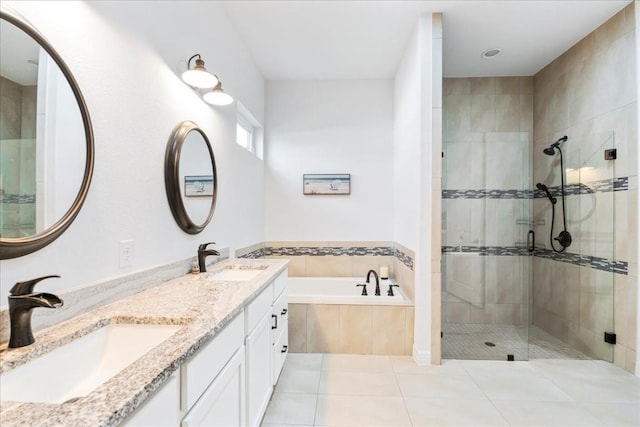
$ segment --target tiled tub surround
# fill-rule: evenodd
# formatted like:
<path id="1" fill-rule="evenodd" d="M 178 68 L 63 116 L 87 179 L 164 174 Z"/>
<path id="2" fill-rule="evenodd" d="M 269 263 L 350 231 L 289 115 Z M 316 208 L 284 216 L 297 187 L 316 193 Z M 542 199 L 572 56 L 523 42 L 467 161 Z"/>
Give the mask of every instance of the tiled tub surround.
<path id="1" fill-rule="evenodd" d="M 265 257 L 273 259 L 281 258 L 290 260 L 289 269 L 289 277 L 360 277 L 364 278 L 369 269 L 373 269 L 378 273 L 380 266 L 385 265 L 389 267 L 391 277 L 400 285 L 403 292 L 408 299 L 414 300 L 414 268 L 415 252 L 397 243 L 391 242 L 360 242 L 356 241 L 338 242 L 319 242 L 301 241 L 293 242 L 273 241 L 261 243 L 240 249 L 235 252 L 236 257 L 254 259 Z"/>
<path id="2" fill-rule="evenodd" d="M 380 282 L 381 296 L 374 296 L 375 282 L 368 285 L 368 296 L 360 295 L 361 289 L 356 287 L 356 283 L 363 283 L 364 279 L 352 278 L 293 278 L 289 277 L 289 345 L 292 352 L 397 355 L 411 355 L 413 346 L 413 332 L 414 312 L 413 303 L 397 293 L 397 299 L 385 297 L 390 281 L 386 280 Z"/>
<path id="3" fill-rule="evenodd" d="M 413 350 L 414 326 L 414 306 L 349 305 L 335 304 L 289 304 L 289 346 L 291 353 L 329 353 L 395 355 L 411 355 Z"/>
<path id="4" fill-rule="evenodd" d="M 5 372 L 108 323 L 178 324 L 184 326 L 168 339 L 94 391 L 76 401 L 59 405 L 30 403 L 0 402 L 0 408 L 3 427 L 40 425 L 90 426 L 112 426 L 118 424 L 138 407 L 178 369 L 180 365 L 189 359 L 204 345 L 210 341 L 274 278 L 287 267 L 287 261 L 271 260 L 228 260 L 211 267 L 210 274 L 231 265 L 250 268 L 257 265 L 268 267 L 252 280 L 244 282 L 213 281 L 205 279 L 202 275 L 186 275 L 91 311 L 37 333 L 35 344 L 21 349 L 3 350 L 0 354 L 0 373 Z"/>

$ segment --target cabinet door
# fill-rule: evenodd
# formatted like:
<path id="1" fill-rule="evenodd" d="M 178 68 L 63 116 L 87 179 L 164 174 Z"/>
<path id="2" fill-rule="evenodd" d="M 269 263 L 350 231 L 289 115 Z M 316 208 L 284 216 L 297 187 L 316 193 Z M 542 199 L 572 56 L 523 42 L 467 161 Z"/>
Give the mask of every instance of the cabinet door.
<path id="1" fill-rule="evenodd" d="M 271 311 L 268 311 L 258 324 L 251 334 L 247 336 L 245 344 L 246 350 L 246 379 L 247 401 L 247 425 L 252 426 L 258 426 L 261 419 L 268 404 L 272 389 L 271 374 L 271 332 L 272 320 Z"/>
<path id="2" fill-rule="evenodd" d="M 277 341 L 273 345 L 272 349 L 273 353 L 272 360 L 273 365 L 271 370 L 273 376 L 272 380 L 274 385 L 277 383 L 278 379 L 283 367 L 286 356 L 288 353 L 288 325 L 285 325 L 281 335 Z"/>
<path id="3" fill-rule="evenodd" d="M 132 414 L 121 424 L 122 426 L 133 427 L 174 427 L 179 424 L 180 416 L 180 389 L 179 372 L 174 372 L 167 381 Z"/>
<path id="4" fill-rule="evenodd" d="M 182 427 L 231 427 L 244 425 L 244 397 L 245 391 L 244 365 L 245 357 L 243 346 L 234 355 L 228 363 L 199 399 L 182 421 Z"/>

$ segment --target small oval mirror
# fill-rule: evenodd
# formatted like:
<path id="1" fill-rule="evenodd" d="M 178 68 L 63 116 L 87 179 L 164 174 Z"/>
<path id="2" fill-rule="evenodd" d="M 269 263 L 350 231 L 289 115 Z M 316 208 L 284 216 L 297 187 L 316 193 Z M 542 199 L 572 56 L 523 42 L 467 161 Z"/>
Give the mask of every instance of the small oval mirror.
<path id="1" fill-rule="evenodd" d="M 0 92 L 2 104 L 0 115 L 0 259 L 8 259 L 22 256 L 43 248 L 62 234 L 76 217 L 86 197 L 93 173 L 94 151 L 93 133 L 87 107 L 79 88 L 69 69 L 60 56 L 41 34 L 14 11 L 3 5 L 0 10 Z"/>
<path id="2" fill-rule="evenodd" d="M 190 234 L 196 234 L 202 231 L 210 222 L 214 213 L 217 195 L 217 174 L 214 155 L 211 145 L 205 133 L 192 121 L 184 121 L 174 129 L 168 142 L 165 157 L 165 186 L 170 207 L 175 220 L 182 230 Z"/>

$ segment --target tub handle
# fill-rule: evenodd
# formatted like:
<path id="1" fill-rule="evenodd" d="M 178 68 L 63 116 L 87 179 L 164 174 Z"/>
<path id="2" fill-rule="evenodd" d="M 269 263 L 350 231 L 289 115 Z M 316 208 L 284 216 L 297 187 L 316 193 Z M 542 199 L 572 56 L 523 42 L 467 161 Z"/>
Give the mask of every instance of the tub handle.
<path id="1" fill-rule="evenodd" d="M 394 284 L 390 284 L 387 293 L 388 296 L 394 296 L 393 287 L 399 287 L 399 285 Z"/>
<path id="2" fill-rule="evenodd" d="M 366 296 L 368 295 L 366 287 L 366 284 L 359 284 L 355 285 L 358 287 L 362 286 L 363 288 L 361 295 L 362 296 Z"/>
<path id="3" fill-rule="evenodd" d="M 289 309 L 285 308 L 283 309 L 282 310 L 281 315 L 286 315 L 288 311 L 288 310 Z"/>
<path id="4" fill-rule="evenodd" d="M 286 345 L 285 344 L 282 348 L 281 353 L 286 353 L 288 349 L 288 346 Z"/>
<path id="5" fill-rule="evenodd" d="M 272 329 L 277 329 L 278 325 L 277 324 L 277 315 L 273 314 L 272 315 L 272 319 L 273 317 L 275 321 L 275 325 L 270 328 Z"/>

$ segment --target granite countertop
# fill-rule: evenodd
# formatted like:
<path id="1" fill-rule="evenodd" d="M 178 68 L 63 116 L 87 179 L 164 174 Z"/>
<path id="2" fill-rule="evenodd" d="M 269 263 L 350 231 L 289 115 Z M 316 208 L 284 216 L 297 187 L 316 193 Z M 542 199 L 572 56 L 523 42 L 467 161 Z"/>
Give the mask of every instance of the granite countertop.
<path id="1" fill-rule="evenodd" d="M 117 426 L 170 377 L 181 365 L 197 352 L 200 347 L 207 343 L 271 282 L 277 275 L 286 269 L 288 260 L 268 260 L 232 259 L 210 266 L 209 272 L 196 275 L 185 275 L 65 321 L 35 334 L 36 342 L 31 346 L 8 350 L 6 344 L 0 347 L 0 375 L 27 362 L 106 325 L 114 323 L 161 324 L 184 325 L 173 335 L 115 376 L 87 395 L 61 404 L 27 403 L 0 401 L 0 422 L 3 427 L 18 426 Z M 241 282 L 233 281 L 210 280 L 206 277 L 227 268 L 253 269 L 258 266 L 265 269 L 253 279 Z"/>

